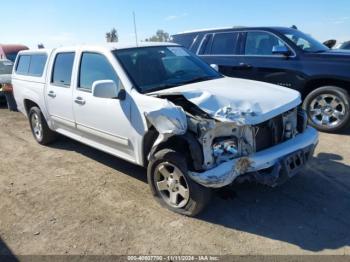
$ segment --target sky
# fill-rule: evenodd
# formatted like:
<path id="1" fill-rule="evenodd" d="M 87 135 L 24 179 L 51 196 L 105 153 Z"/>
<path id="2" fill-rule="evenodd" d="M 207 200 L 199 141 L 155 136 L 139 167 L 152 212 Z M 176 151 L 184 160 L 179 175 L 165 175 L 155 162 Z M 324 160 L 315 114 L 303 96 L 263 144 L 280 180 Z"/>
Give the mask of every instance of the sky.
<path id="1" fill-rule="evenodd" d="M 138 36 L 139 40 L 143 40 L 155 34 L 158 29 L 162 29 L 171 34 L 195 29 L 237 26 L 290 26 L 295 25 L 302 31 L 321 41 L 336 39 L 340 41 L 350 40 L 350 0 L 295 0 L 291 1 L 271 0 L 250 0 L 246 1 L 238 0 L 138 0 L 15 0 L 11 1 L 2 1 L 1 8 L 0 43 L 19 43 L 34 48 L 41 42 L 48 48 L 67 45 L 84 44 L 93 44 L 105 42 L 105 33 L 116 27 L 121 42 L 128 42 L 135 41 L 135 38 L 132 13 L 135 11 Z"/>

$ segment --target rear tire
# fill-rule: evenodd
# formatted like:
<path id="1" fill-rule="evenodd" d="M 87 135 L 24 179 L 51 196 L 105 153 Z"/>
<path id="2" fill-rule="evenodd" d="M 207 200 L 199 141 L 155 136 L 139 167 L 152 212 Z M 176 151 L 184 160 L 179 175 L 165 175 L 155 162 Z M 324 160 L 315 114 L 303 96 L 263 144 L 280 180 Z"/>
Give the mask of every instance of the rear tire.
<path id="1" fill-rule="evenodd" d="M 47 145 L 53 142 L 57 139 L 57 133 L 51 130 L 48 126 L 44 116 L 43 115 L 41 111 L 38 107 L 31 107 L 29 111 L 29 121 L 33 136 L 38 143 L 42 145 Z"/>
<path id="2" fill-rule="evenodd" d="M 156 153 L 153 158 L 149 163 L 147 172 L 148 182 L 152 193 L 157 201 L 163 206 L 174 212 L 188 216 L 195 216 L 202 211 L 210 200 L 211 196 L 211 190 L 196 183 L 187 175 L 188 170 L 186 160 L 182 155 L 170 149 L 163 149 Z"/>
<path id="3" fill-rule="evenodd" d="M 310 93 L 304 100 L 303 107 L 306 111 L 308 115 L 310 125 L 321 131 L 328 132 L 339 132 L 343 130 L 349 126 L 350 122 L 350 100 L 349 95 L 347 91 L 339 87 L 333 86 L 325 86 L 317 89 Z"/>

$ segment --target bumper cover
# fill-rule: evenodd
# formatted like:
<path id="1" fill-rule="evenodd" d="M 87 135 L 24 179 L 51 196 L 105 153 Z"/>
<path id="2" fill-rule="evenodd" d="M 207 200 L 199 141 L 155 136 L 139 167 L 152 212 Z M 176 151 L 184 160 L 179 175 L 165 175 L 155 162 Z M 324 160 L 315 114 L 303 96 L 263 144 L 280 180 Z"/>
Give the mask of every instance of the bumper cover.
<path id="1" fill-rule="evenodd" d="M 281 172 L 283 179 L 293 176 L 296 173 L 287 165 L 290 159 L 298 155 L 303 154 L 308 156 L 312 154 L 318 142 L 318 133 L 314 128 L 308 127 L 303 133 L 298 135 L 294 138 L 285 142 L 247 157 L 244 157 L 223 163 L 216 167 L 203 173 L 189 172 L 189 176 L 196 182 L 206 187 L 213 188 L 220 188 L 229 185 L 238 177 L 247 174 L 266 170 L 272 168 L 270 175 L 275 176 Z M 310 157 L 301 157 L 303 160 L 296 170 L 299 171 L 301 167 L 305 165 L 309 158 Z M 267 176 L 270 174 L 264 173 L 259 174 L 261 180 L 263 180 L 263 175 Z M 267 184 L 274 185 L 279 178 L 278 177 L 272 182 Z"/>

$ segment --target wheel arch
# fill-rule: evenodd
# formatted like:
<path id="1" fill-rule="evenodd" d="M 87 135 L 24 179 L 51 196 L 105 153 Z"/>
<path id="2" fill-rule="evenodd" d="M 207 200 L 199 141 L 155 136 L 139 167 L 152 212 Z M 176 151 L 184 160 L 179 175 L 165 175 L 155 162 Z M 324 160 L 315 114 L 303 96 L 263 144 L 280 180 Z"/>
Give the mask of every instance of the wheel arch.
<path id="1" fill-rule="evenodd" d="M 24 99 L 24 103 L 23 101 L 25 110 L 27 116 L 29 116 L 29 112 L 31 108 L 36 106 L 37 107 L 41 110 L 39 105 L 35 102 L 29 99 Z"/>
<path id="2" fill-rule="evenodd" d="M 144 166 L 147 166 L 150 158 L 157 152 L 163 149 L 171 149 L 184 155 L 186 159 L 188 166 L 189 170 L 200 170 L 202 167 L 204 156 L 203 158 L 202 148 L 199 143 L 195 138 L 193 134 L 188 132 L 184 135 L 180 135 L 172 136 L 167 139 L 159 144 L 155 146 L 154 145 L 159 135 L 156 129 L 152 126 L 149 130 L 145 135 L 143 141 L 143 160 Z"/>
<path id="3" fill-rule="evenodd" d="M 316 78 L 318 79 L 313 79 L 308 81 L 305 85 L 303 90 L 301 92 L 303 100 L 304 98 L 305 100 L 306 96 L 316 89 L 325 86 L 336 86 L 345 89 L 349 94 L 350 92 L 350 81 L 341 80 L 332 78 Z"/>

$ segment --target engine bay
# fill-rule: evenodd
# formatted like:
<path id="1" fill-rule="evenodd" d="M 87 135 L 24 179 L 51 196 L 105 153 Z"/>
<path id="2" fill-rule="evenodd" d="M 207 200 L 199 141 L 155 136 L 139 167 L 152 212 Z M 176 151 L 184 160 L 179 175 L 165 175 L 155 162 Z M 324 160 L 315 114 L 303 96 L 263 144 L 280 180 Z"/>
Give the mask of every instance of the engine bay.
<path id="1" fill-rule="evenodd" d="M 253 126 L 236 124 L 233 122 L 222 122 L 214 119 L 180 94 L 178 95 L 168 95 L 164 97 L 176 105 L 182 107 L 186 114 L 187 120 L 188 131 L 194 133 L 203 150 L 203 162 L 202 169 L 207 170 L 226 162 L 237 158 L 247 156 L 278 144 L 290 139 L 296 136 L 298 132 L 298 110 L 295 108 L 263 123 Z"/>

